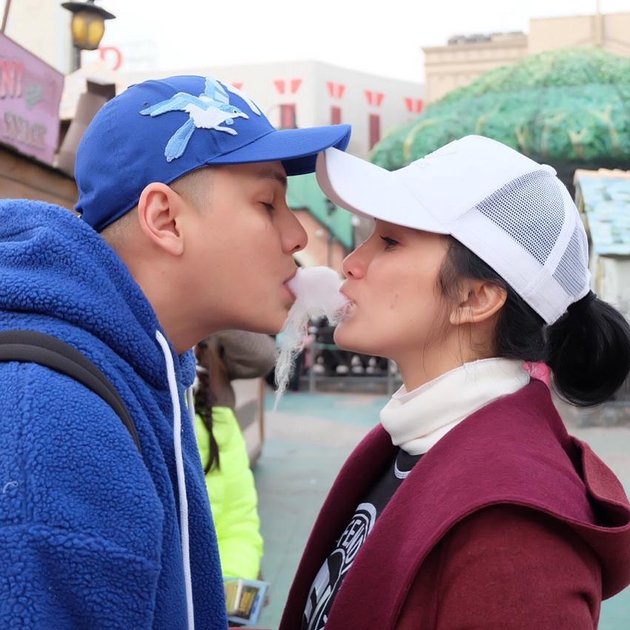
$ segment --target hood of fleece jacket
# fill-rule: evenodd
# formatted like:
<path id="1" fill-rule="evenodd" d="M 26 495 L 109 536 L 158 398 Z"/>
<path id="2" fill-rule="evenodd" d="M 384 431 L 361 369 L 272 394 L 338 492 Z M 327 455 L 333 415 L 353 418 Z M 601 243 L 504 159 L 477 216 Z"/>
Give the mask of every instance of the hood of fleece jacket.
<path id="1" fill-rule="evenodd" d="M 39 201 L 15 200 L 1 200 L 0 205 L 0 317 L 0 328 L 19 327 L 24 315 L 38 320 L 37 329 L 53 334 L 67 324 L 81 329 L 100 340 L 133 367 L 145 381 L 159 387 L 166 381 L 166 370 L 161 349 L 156 340 L 156 330 L 162 330 L 152 307 L 122 261 L 99 234 L 66 209 Z M 194 359 L 190 352 L 179 356 L 178 372 L 186 387 L 194 381 Z M 78 348 L 83 344 L 77 339 Z"/>

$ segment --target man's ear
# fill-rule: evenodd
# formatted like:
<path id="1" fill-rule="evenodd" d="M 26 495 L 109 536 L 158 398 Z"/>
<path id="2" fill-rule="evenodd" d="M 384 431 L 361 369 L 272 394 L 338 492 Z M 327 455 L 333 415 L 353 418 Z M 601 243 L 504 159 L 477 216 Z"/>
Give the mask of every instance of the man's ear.
<path id="1" fill-rule="evenodd" d="M 503 306 L 507 298 L 507 293 L 506 289 L 493 282 L 478 280 L 464 280 L 461 287 L 459 303 L 452 310 L 450 316 L 450 324 L 457 324 L 476 323 L 486 321 L 493 317 Z"/>
<path id="2" fill-rule="evenodd" d="M 138 202 L 138 218 L 141 230 L 154 245 L 173 255 L 178 256 L 182 254 L 184 246 L 181 225 L 182 212 L 185 201 L 171 188 L 164 183 L 154 182 L 145 187 Z"/>

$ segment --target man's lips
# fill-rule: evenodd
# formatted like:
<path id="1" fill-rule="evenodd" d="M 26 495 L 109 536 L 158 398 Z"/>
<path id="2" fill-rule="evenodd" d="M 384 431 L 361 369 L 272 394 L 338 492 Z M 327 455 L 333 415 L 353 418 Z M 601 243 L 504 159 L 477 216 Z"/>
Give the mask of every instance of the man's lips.
<path id="1" fill-rule="evenodd" d="M 291 283 L 295 278 L 297 273 L 297 269 L 283 282 L 283 286 L 291 296 L 292 297 L 294 301 L 298 298 L 297 297 L 294 291 L 291 287 Z"/>

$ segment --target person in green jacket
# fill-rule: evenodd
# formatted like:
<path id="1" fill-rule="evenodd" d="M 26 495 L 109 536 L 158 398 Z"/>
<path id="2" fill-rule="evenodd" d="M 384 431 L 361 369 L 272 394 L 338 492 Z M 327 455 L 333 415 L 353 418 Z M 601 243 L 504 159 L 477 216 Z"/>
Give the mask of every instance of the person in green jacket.
<path id="1" fill-rule="evenodd" d="M 260 532 L 260 521 L 257 508 L 258 499 L 253 475 L 250 466 L 245 441 L 233 409 L 227 406 L 214 406 L 215 396 L 211 382 L 211 362 L 221 362 L 220 356 L 212 352 L 212 345 L 202 341 L 196 349 L 198 385 L 195 396 L 196 428 L 197 441 L 205 474 L 206 484 L 216 531 L 223 576 L 233 578 L 259 579 L 263 549 L 263 539 Z"/>

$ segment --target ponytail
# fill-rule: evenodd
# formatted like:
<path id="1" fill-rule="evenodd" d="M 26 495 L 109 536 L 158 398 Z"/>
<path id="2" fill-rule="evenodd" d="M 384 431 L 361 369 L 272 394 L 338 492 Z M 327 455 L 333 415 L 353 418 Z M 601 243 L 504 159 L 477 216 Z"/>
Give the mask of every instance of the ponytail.
<path id="1" fill-rule="evenodd" d="M 585 297 L 570 306 L 566 314 L 556 322 L 547 328 L 547 363 L 553 372 L 555 388 L 561 397 L 574 405 L 589 406 L 600 404 L 612 396 L 623 383 L 630 370 L 630 326 L 621 313 L 608 303 L 597 298 L 593 292 L 589 292 Z"/>
<path id="2" fill-rule="evenodd" d="M 207 346 L 206 342 L 200 342 L 195 349 L 195 354 L 197 361 L 197 386 L 194 395 L 195 413 L 200 417 L 207 432 L 208 438 L 209 455 L 208 459 L 204 464 L 204 473 L 207 474 L 214 469 L 220 469 L 220 462 L 219 447 L 213 432 L 213 413 L 214 397 L 211 386 L 209 370 L 201 363 L 205 357 Z"/>

